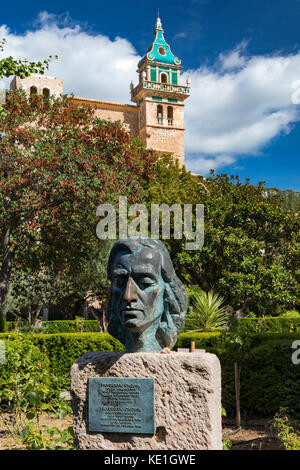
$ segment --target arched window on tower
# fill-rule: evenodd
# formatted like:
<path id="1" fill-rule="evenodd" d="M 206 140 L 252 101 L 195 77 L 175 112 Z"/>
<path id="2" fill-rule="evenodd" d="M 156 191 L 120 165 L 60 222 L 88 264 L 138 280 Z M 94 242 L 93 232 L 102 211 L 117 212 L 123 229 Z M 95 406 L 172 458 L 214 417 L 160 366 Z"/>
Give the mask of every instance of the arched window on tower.
<path id="1" fill-rule="evenodd" d="M 48 99 L 50 96 L 50 90 L 47 88 L 43 88 L 43 96 Z"/>
<path id="2" fill-rule="evenodd" d="M 168 83 L 168 77 L 166 73 L 161 73 L 161 83 Z"/>
<path id="3" fill-rule="evenodd" d="M 33 86 L 31 86 L 30 89 L 30 96 L 35 95 L 33 94 L 37 94 L 37 87 Z"/>
<path id="4" fill-rule="evenodd" d="M 168 124 L 168 125 L 172 126 L 173 124 L 173 108 L 172 106 L 168 106 L 167 110 Z"/>
<path id="5" fill-rule="evenodd" d="M 162 105 L 158 105 L 157 108 L 157 120 L 159 124 L 163 124 L 163 109 Z"/>

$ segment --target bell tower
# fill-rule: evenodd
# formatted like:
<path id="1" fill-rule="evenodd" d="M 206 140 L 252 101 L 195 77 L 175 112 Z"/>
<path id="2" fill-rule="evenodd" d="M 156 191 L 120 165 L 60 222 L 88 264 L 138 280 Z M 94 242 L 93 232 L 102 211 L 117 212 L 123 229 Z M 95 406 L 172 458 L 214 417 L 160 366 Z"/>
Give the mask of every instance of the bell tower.
<path id="1" fill-rule="evenodd" d="M 180 84 L 180 74 L 182 69 L 181 60 L 173 55 L 169 45 L 165 42 L 164 33 L 160 18 L 157 18 L 154 34 L 154 39 L 147 53 L 138 64 L 137 72 L 139 76 L 139 84 L 135 87 L 131 83 L 131 100 L 136 103 L 139 109 L 139 117 L 138 121 L 139 131 L 139 135 L 146 145 L 147 148 L 152 148 L 164 153 L 171 153 L 178 159 L 181 167 L 184 163 L 184 100 L 189 97 L 190 91 L 190 83 L 188 79 L 185 87 Z"/>

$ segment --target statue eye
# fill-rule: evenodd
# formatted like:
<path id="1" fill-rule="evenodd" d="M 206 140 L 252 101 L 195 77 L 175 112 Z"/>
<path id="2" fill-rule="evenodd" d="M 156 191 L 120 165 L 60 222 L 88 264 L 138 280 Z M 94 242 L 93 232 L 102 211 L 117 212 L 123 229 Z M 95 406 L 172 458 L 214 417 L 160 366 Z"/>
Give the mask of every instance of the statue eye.
<path id="1" fill-rule="evenodd" d="M 154 284 L 154 280 L 151 278 L 141 278 L 138 280 L 138 284 L 141 289 L 145 289 L 153 285 Z"/>

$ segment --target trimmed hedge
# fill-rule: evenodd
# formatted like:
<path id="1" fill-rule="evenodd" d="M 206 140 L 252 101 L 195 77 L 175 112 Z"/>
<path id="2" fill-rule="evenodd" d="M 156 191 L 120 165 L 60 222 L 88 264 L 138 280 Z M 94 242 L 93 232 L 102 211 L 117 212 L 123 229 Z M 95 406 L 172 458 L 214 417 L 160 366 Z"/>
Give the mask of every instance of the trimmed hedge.
<path id="1" fill-rule="evenodd" d="M 175 351 L 178 348 L 189 348 L 191 341 L 195 341 L 195 347 L 199 349 L 206 349 L 212 347 L 217 347 L 222 344 L 223 336 L 218 332 L 209 332 L 205 333 L 195 332 L 186 332 L 181 334 L 180 334 L 174 347 Z"/>
<path id="2" fill-rule="evenodd" d="M 59 320 L 55 321 L 48 321 L 42 322 L 43 327 L 45 327 L 47 334 L 64 333 L 82 333 L 78 329 L 77 324 L 75 320 Z M 84 320 L 83 325 L 83 332 L 99 332 L 100 330 L 99 324 L 97 320 Z"/>
<path id="3" fill-rule="evenodd" d="M 49 360 L 49 370 L 54 384 L 64 388 L 70 388 L 70 369 L 73 363 L 82 355 L 87 352 L 94 351 L 123 351 L 124 347 L 119 341 L 108 334 L 104 333 L 70 333 L 48 334 L 36 334 L 24 335 L 12 332 L 13 333 L 4 333 L 0 334 L 0 339 L 11 341 L 17 340 L 23 337 L 29 338 L 42 352 L 46 354 Z"/>
<path id="4" fill-rule="evenodd" d="M 300 366 L 292 363 L 291 356 L 294 351 L 291 347 L 293 341 L 300 338 L 300 333 L 289 334 L 279 333 L 257 333 L 242 336 L 252 339 L 251 348 L 241 368 L 241 409 L 243 414 L 254 415 L 274 415 L 281 406 L 288 406 L 299 412 L 300 408 Z M 105 333 L 61 333 L 59 334 L 36 334 L 24 335 L 32 341 L 41 351 L 47 355 L 53 388 L 69 388 L 70 384 L 69 372 L 72 365 L 83 353 L 91 351 L 123 351 L 124 347 L 118 340 Z M 212 333 L 198 333 L 193 332 L 180 334 L 175 347 L 189 347 L 191 341 L 195 341 L 197 347 L 215 354 L 219 357 L 222 368 L 222 403 L 228 414 L 234 414 L 235 408 L 234 366 L 235 358 L 229 346 L 232 335 L 222 335 L 218 332 Z M 21 333 L 0 333 L 0 339 L 12 342 L 23 336 Z"/>
<path id="5" fill-rule="evenodd" d="M 293 364 L 291 358 L 294 349 L 291 348 L 292 342 L 296 338 L 281 340 L 269 342 L 256 347 L 251 350 L 249 357 L 242 367 L 241 374 L 241 407 L 250 414 L 253 409 L 260 414 L 268 415 L 273 414 L 282 406 L 288 407 L 298 412 L 300 409 L 300 365 Z"/>
<path id="6" fill-rule="evenodd" d="M 5 342 L 5 353 L 6 359 L 5 363 L 0 363 L 0 407 L 1 411 L 5 411 L 7 406 L 11 406 L 11 402 L 15 403 L 20 401 L 24 397 L 25 393 L 31 390 L 40 393 L 42 397 L 46 399 L 51 393 L 51 378 L 49 372 L 49 360 L 47 356 L 39 347 L 34 344 L 28 336 L 17 336 L 5 337 L 1 335 Z"/>
<path id="7" fill-rule="evenodd" d="M 248 318 L 239 318 L 236 324 L 235 331 L 241 334 L 258 333 L 279 333 L 300 332 L 300 317 L 276 317 L 254 318 Z M 46 321 L 42 322 L 42 325 L 45 329 L 45 333 L 49 334 L 60 333 L 80 333 L 76 320 L 57 320 L 53 321 Z M 99 332 L 100 330 L 98 320 L 84 320 L 83 325 L 83 332 Z M 5 331 L 12 331 L 18 322 L 6 322 L 6 327 Z M 218 333 L 200 333 L 205 334 L 214 335 Z M 183 335 L 188 334 L 188 335 L 197 333 L 183 333 Z M 177 346 L 181 348 L 186 346 Z"/>
<path id="8" fill-rule="evenodd" d="M 248 355 L 241 368 L 241 409 L 243 414 L 272 416 L 279 410 L 280 406 L 285 406 L 300 412 L 300 366 L 292 363 L 291 356 L 294 351 L 291 347 L 294 340 L 300 340 L 300 333 L 253 333 L 251 334 L 238 336 L 251 339 L 251 347 Z M 196 348 L 203 349 L 218 356 L 221 364 L 222 382 L 222 404 L 229 415 L 233 415 L 235 411 L 235 397 L 234 364 L 236 358 L 226 343 L 231 340 L 234 335 L 229 334 L 225 336 L 218 333 L 201 333 L 192 332 L 180 334 L 175 347 L 189 347 L 191 341 L 195 341 Z"/>
<path id="9" fill-rule="evenodd" d="M 76 320 L 57 320 L 53 321 L 42 321 L 42 328 L 44 328 L 46 334 L 65 333 L 80 333 Z M 100 330 L 99 324 L 97 320 L 84 320 L 83 324 L 83 332 L 99 332 Z M 17 322 L 6 322 L 6 331 L 13 331 L 17 324 Z"/>
<path id="10" fill-rule="evenodd" d="M 239 318 L 237 325 L 237 332 L 245 334 L 251 333 L 268 332 L 288 333 L 291 332 L 300 332 L 300 318 L 294 317 L 266 317 L 262 318 Z"/>
<path id="11" fill-rule="evenodd" d="M 70 387 L 70 380 L 69 375 L 72 364 L 82 355 L 87 352 L 94 351 L 123 351 L 124 347 L 118 340 L 106 333 L 61 333 L 57 334 L 40 334 L 32 335 L 34 344 L 36 345 L 47 354 L 50 362 L 50 373 L 62 380 L 64 387 Z"/>
<path id="12" fill-rule="evenodd" d="M 191 341 L 195 341 L 195 347 L 199 349 L 205 349 L 208 351 L 213 347 L 213 351 L 217 348 L 225 344 L 227 340 L 233 337 L 238 335 L 242 338 L 250 338 L 252 347 L 256 347 L 269 341 L 276 341 L 291 338 L 300 339 L 300 333 L 258 333 L 240 334 L 240 332 L 236 333 L 228 333 L 224 336 L 219 332 L 188 332 L 180 334 L 174 347 L 174 351 L 178 348 L 189 348 Z"/>

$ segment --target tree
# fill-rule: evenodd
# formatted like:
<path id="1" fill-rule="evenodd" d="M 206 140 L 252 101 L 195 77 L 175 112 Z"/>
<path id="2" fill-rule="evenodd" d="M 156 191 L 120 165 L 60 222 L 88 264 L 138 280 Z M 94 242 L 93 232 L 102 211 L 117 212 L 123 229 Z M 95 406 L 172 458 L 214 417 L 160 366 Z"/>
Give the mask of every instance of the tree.
<path id="1" fill-rule="evenodd" d="M 227 308 L 221 305 L 224 303 L 224 299 L 220 296 L 211 291 L 207 292 L 202 291 L 201 293 L 197 293 L 193 296 L 191 310 L 188 314 L 186 320 L 186 329 L 188 330 L 205 332 L 217 329 L 223 329 L 227 326 L 229 319 L 229 314 Z"/>
<path id="2" fill-rule="evenodd" d="M 263 182 L 256 186 L 250 184 L 248 179 L 244 184 L 234 175 L 230 178 L 225 174 L 215 175 L 213 171 L 207 179 L 200 175 L 196 178 L 170 161 L 161 159 L 157 165 L 155 179 L 149 184 L 148 201 L 152 203 L 204 204 L 205 221 L 204 246 L 200 251 L 186 251 L 185 246 L 186 240 L 166 240 L 176 271 L 186 285 L 198 285 L 205 291 L 213 290 L 223 296 L 226 304 L 232 306 L 235 311 L 240 310 L 244 313 L 254 312 L 255 314 L 276 315 L 283 308 L 289 308 L 299 304 L 300 276 L 299 256 L 300 248 L 300 218 L 291 212 L 284 211 L 281 206 L 281 199 L 275 195 L 266 197 Z"/>
<path id="3" fill-rule="evenodd" d="M 15 75 L 21 78 L 24 78 L 34 73 L 40 74 L 44 74 L 45 69 L 48 69 L 50 61 L 52 60 L 52 56 L 50 56 L 42 62 L 38 61 L 39 62 L 28 61 L 26 58 L 25 60 L 15 59 L 10 56 L 0 60 L 0 80 L 4 77 L 9 77 Z M 5 38 L 0 41 L 0 51 L 4 51 Z M 57 56 L 54 57 L 57 58 Z"/>
<path id="4" fill-rule="evenodd" d="M 29 269 L 37 272 L 50 265 L 55 266 L 58 273 L 78 269 L 79 262 L 101 243 L 96 237 L 95 228 L 98 221 L 96 217 L 96 208 L 102 203 L 117 203 L 119 195 L 127 195 L 129 203 L 139 202 L 145 183 L 153 179 L 156 158 L 153 152 L 139 150 L 131 144 L 131 138 L 119 123 L 106 122 L 95 118 L 91 107 L 74 105 L 66 96 L 46 99 L 42 96 L 36 95 L 28 98 L 22 91 L 18 90 L 8 94 L 4 109 L 5 113 L 0 123 L 0 132 L 2 136 L 0 143 L 0 223 L 2 262 L 0 273 L 0 305 L 4 302 L 9 286 L 14 263 L 19 267 L 25 266 Z"/>

